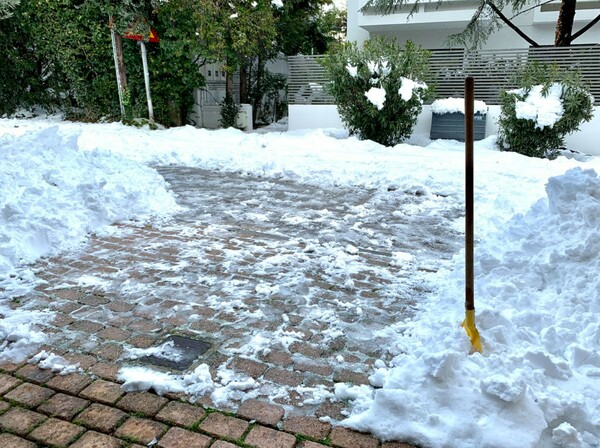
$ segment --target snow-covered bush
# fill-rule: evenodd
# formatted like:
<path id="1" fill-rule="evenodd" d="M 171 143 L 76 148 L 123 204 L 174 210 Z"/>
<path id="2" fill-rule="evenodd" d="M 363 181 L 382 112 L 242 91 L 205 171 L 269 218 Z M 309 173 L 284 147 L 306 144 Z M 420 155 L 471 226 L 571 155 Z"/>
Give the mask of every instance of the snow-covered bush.
<path id="1" fill-rule="evenodd" d="M 331 82 L 325 87 L 334 96 L 340 116 L 350 132 L 364 139 L 369 139 L 385 145 L 393 145 L 410 136 L 422 108 L 423 100 L 429 91 L 427 85 L 422 82 L 428 65 L 429 53 L 408 41 L 403 49 L 395 42 L 378 37 L 365 41 L 363 48 L 359 48 L 354 42 L 341 45 L 337 51 L 330 53 L 323 63 Z"/>
<path id="2" fill-rule="evenodd" d="M 501 92 L 501 114 L 499 120 L 499 145 L 503 150 L 516 152 L 529 156 L 554 158 L 563 144 L 566 135 L 579 129 L 581 123 L 590 121 L 593 115 L 593 98 L 586 87 L 581 83 L 577 72 L 561 73 L 555 67 L 535 63 L 527 66 L 516 78 L 516 83 L 520 88 L 513 90 Z"/>

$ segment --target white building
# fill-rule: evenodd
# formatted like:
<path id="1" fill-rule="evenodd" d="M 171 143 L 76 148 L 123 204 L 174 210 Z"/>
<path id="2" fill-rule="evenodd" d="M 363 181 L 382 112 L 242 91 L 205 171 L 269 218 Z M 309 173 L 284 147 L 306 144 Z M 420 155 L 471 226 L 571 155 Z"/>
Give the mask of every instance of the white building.
<path id="1" fill-rule="evenodd" d="M 348 0 L 347 6 L 348 20 L 348 40 L 361 43 L 372 36 L 384 35 L 397 38 L 401 44 L 408 39 L 427 49 L 435 49 L 444 48 L 446 37 L 451 34 L 459 32 L 464 29 L 475 11 L 477 2 L 466 0 L 444 0 L 440 3 L 436 0 L 423 0 L 414 14 L 410 16 L 413 5 L 409 4 L 400 8 L 399 12 L 387 15 L 380 14 L 373 10 L 362 12 L 361 8 L 366 4 L 368 0 Z M 560 1 L 553 1 L 515 17 L 514 22 L 523 32 L 540 45 L 552 45 L 554 41 L 554 34 L 560 5 Z M 530 45 L 512 30 L 505 26 L 491 37 L 485 45 L 485 49 L 525 48 Z M 578 0 L 573 33 L 580 29 L 600 14 L 600 0 Z M 600 40 L 600 23 L 598 23 L 576 40 L 573 44 L 598 44 Z M 504 12 L 508 17 L 512 17 L 512 12 L 508 10 Z"/>

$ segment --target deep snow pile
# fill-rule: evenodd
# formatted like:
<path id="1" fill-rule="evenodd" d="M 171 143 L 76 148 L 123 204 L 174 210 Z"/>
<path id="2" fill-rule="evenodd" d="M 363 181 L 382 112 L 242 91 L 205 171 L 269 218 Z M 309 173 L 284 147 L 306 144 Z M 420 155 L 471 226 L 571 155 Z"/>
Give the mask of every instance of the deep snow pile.
<path id="1" fill-rule="evenodd" d="M 371 379 L 379 390 L 337 388 L 338 397 L 356 400 L 354 414 L 343 424 L 372 432 L 385 439 L 407 439 L 426 446 L 460 448 L 465 447 L 566 447 L 570 448 L 600 446 L 600 324 L 598 317 L 600 309 L 600 181 L 594 171 L 577 168 L 548 181 L 546 199 L 538 201 L 525 215 L 517 215 L 507 224 L 504 231 L 488 236 L 476 249 L 476 294 L 477 324 L 483 339 L 484 353 L 468 355 L 470 345 L 465 333 L 458 325 L 462 319 L 464 269 L 457 259 L 457 269 L 440 277 L 438 296 L 426 303 L 417 319 L 390 330 L 389 336 L 395 340 L 397 356 L 391 366 L 378 369 Z"/>
<path id="2" fill-rule="evenodd" d="M 80 151 L 77 143 L 78 133 L 65 137 L 60 134 L 58 126 L 51 126 L 15 137 L 8 132 L 0 134 L 0 314 L 2 318 L 0 325 L 0 359 L 23 360 L 28 349 L 43 342 L 44 336 L 34 330 L 34 325 L 48 319 L 49 313 L 11 311 L 3 302 L 8 299 L 24 295 L 35 285 L 35 277 L 26 265 L 40 257 L 72 248 L 83 240 L 88 233 L 100 230 L 109 224 L 129 219 L 146 220 L 153 216 L 163 216 L 177 209 L 173 195 L 167 191 L 165 182 L 154 170 L 106 151 Z"/>

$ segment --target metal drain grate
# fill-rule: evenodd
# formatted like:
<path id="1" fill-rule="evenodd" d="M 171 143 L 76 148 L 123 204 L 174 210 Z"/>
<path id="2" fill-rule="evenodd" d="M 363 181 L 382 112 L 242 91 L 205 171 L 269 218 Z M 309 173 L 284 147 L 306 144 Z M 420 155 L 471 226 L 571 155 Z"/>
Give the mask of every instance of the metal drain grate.
<path id="1" fill-rule="evenodd" d="M 211 347 L 210 343 L 204 341 L 176 335 L 171 335 L 161 342 L 161 345 L 172 340 L 174 350 L 180 353 L 176 360 L 154 355 L 147 356 L 140 359 L 140 361 L 181 371 L 185 370 L 191 366 L 197 358 L 206 352 Z"/>

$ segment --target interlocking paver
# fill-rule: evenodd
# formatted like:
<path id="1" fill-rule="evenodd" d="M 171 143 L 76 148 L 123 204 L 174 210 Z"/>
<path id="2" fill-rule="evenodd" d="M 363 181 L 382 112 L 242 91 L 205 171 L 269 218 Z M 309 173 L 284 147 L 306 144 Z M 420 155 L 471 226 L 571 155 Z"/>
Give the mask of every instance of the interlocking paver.
<path id="1" fill-rule="evenodd" d="M 117 375 L 120 367 L 116 364 L 102 362 L 98 362 L 86 370 L 91 374 L 92 374 L 104 380 L 110 381 L 112 382 L 116 381 Z"/>
<path id="2" fill-rule="evenodd" d="M 5 433 L 0 435 L 0 446 L 7 448 L 36 448 L 36 445 L 32 442 L 26 440 L 14 435 Z"/>
<path id="3" fill-rule="evenodd" d="M 293 417 L 288 417 L 283 423 L 283 429 L 291 433 L 304 435 L 318 440 L 323 439 L 328 435 L 331 429 L 331 424 L 321 421 L 317 418 L 308 416 L 295 416 Z"/>
<path id="4" fill-rule="evenodd" d="M 30 432 L 35 427 L 47 419 L 47 417 L 43 415 L 23 408 L 15 407 L 0 416 L 0 429 L 8 431 L 20 435 L 24 435 Z"/>
<path id="5" fill-rule="evenodd" d="M 208 448 L 212 440 L 210 437 L 179 428 L 173 426 L 158 442 L 158 448 Z"/>
<path id="6" fill-rule="evenodd" d="M 114 433 L 115 437 L 123 438 L 147 445 L 154 439 L 157 439 L 169 428 L 164 424 L 147 419 L 136 417 L 129 417 Z"/>
<path id="7" fill-rule="evenodd" d="M 51 370 L 47 369 L 41 369 L 36 365 L 28 365 L 30 364 L 24 366 L 16 372 L 16 375 L 28 381 L 39 384 L 43 384 L 50 380 L 55 374 Z"/>
<path id="8" fill-rule="evenodd" d="M 94 403 L 80 414 L 75 421 L 78 423 L 95 430 L 107 433 L 114 431 L 120 423 L 124 420 L 127 415 L 126 413 L 118 409 L 97 403 Z"/>
<path id="9" fill-rule="evenodd" d="M 286 370 L 276 367 L 268 369 L 264 376 L 265 379 L 272 382 L 289 386 L 294 387 L 300 386 L 304 382 L 305 378 L 301 373 L 294 371 Z"/>
<path id="10" fill-rule="evenodd" d="M 395 442 L 385 442 L 382 444 L 382 448 L 416 448 L 415 446 L 407 443 Z"/>
<path id="11" fill-rule="evenodd" d="M 71 420 L 76 415 L 88 406 L 90 402 L 86 400 L 61 393 L 58 393 L 39 406 L 36 411 L 55 417 L 59 417 L 67 420 Z"/>
<path id="12" fill-rule="evenodd" d="M 31 432 L 28 437 L 35 441 L 45 445 L 58 446 L 66 446 L 72 442 L 82 434 L 86 429 L 68 422 L 52 418 L 47 420 Z"/>
<path id="13" fill-rule="evenodd" d="M 5 374 L 0 374 L 0 395 L 4 394 L 18 385 L 23 381 Z"/>
<path id="14" fill-rule="evenodd" d="M 74 444 L 70 445 L 70 448 L 121 448 L 123 445 L 123 441 L 113 437 L 107 435 L 92 431 L 87 431 L 81 438 L 77 440 Z"/>
<path id="15" fill-rule="evenodd" d="M 246 431 L 249 425 L 247 421 L 217 413 L 211 413 L 202 422 L 198 428 L 214 436 L 236 440 L 240 438 Z"/>
<path id="16" fill-rule="evenodd" d="M 29 383 L 23 383 L 4 395 L 5 399 L 11 400 L 30 408 L 36 407 L 46 400 L 51 397 L 55 392 L 50 389 Z"/>
<path id="17" fill-rule="evenodd" d="M 297 448 L 323 448 L 327 445 L 320 444 L 312 441 L 302 441 L 298 446 L 297 444 Z"/>
<path id="18" fill-rule="evenodd" d="M 275 426 L 283 417 L 285 411 L 283 407 L 276 405 L 253 399 L 245 400 L 238 410 L 238 414 L 242 417 L 268 425 Z"/>
<path id="19" fill-rule="evenodd" d="M 189 427 L 193 425 L 203 418 L 206 414 L 202 408 L 184 403 L 174 401 L 170 401 L 167 405 L 160 410 L 156 416 L 156 419 L 166 423 L 185 427 Z"/>
<path id="20" fill-rule="evenodd" d="M 278 431 L 262 426 L 254 426 L 245 438 L 244 442 L 252 447 L 261 448 L 293 448 L 296 443 L 296 438 L 293 436 L 284 432 Z"/>
<path id="21" fill-rule="evenodd" d="M 120 328 L 112 327 L 107 327 L 97 333 L 97 336 L 103 339 L 107 339 L 115 341 L 122 342 L 128 339 L 132 334 L 131 332 Z"/>
<path id="22" fill-rule="evenodd" d="M 5 361 L 7 362 L 1 362 L 0 365 L 0 371 L 7 372 L 5 373 L 10 373 L 14 372 L 20 368 L 21 368 L 22 364 L 23 363 L 16 363 Z"/>
<path id="23" fill-rule="evenodd" d="M 10 409 L 10 407 L 9 403 L 2 401 L 0 401 L 0 414 L 4 413 L 6 410 Z"/>
<path id="24" fill-rule="evenodd" d="M 226 441 L 220 440 L 216 441 L 215 442 L 210 448 L 239 448 L 239 446 Z"/>
<path id="25" fill-rule="evenodd" d="M 76 373 L 65 375 L 59 375 L 55 376 L 46 383 L 47 387 L 74 395 L 78 394 L 93 381 L 88 375 Z"/>
<path id="26" fill-rule="evenodd" d="M 235 358 L 231 363 L 229 368 L 239 371 L 248 375 L 253 378 L 258 378 L 263 375 L 268 368 L 268 364 L 261 363 L 250 359 L 242 358 Z"/>
<path id="27" fill-rule="evenodd" d="M 62 356 L 70 363 L 68 364 L 76 365 L 78 364 L 81 369 L 86 370 L 88 369 L 97 362 L 97 358 L 94 356 L 77 353 L 69 353 Z"/>
<path id="28" fill-rule="evenodd" d="M 366 434 L 360 433 L 339 426 L 333 428 L 330 435 L 331 444 L 336 447 L 345 448 L 377 448 L 379 444 L 378 440 L 373 437 Z"/>
<path id="29" fill-rule="evenodd" d="M 126 411 L 132 412 L 141 413 L 147 416 L 155 416 L 160 410 L 164 406 L 168 403 L 168 399 L 157 395 L 146 392 L 132 392 L 127 394 L 119 400 L 116 406 Z"/>
<path id="30" fill-rule="evenodd" d="M 105 404 L 114 404 L 124 393 L 119 384 L 110 382 L 103 380 L 96 380 L 81 392 L 80 395 L 85 398 Z"/>
<path id="31" fill-rule="evenodd" d="M 100 358 L 110 361 L 115 361 L 120 357 L 123 352 L 123 348 L 121 344 L 115 343 L 107 343 L 94 350 L 94 353 Z"/>

